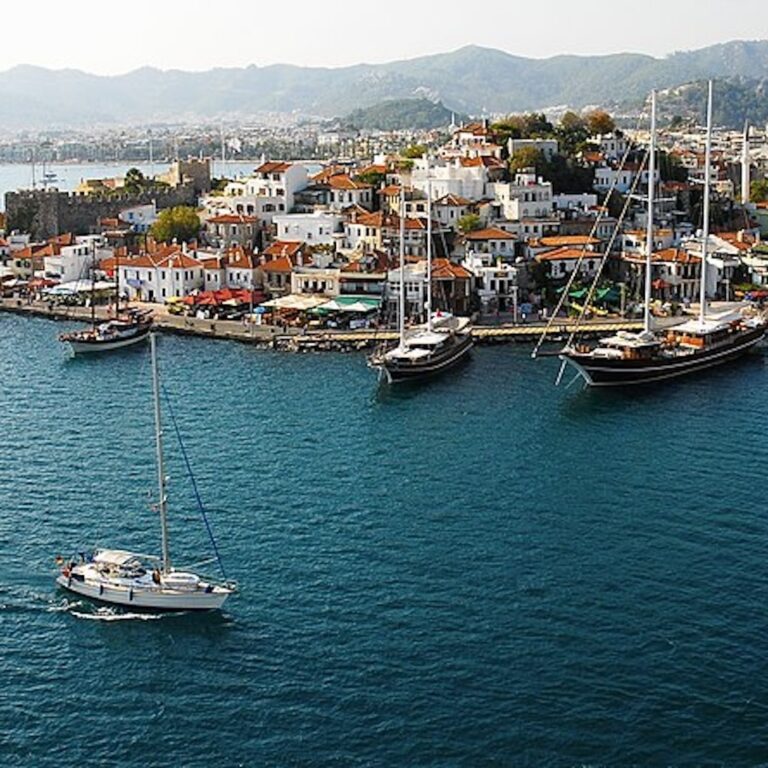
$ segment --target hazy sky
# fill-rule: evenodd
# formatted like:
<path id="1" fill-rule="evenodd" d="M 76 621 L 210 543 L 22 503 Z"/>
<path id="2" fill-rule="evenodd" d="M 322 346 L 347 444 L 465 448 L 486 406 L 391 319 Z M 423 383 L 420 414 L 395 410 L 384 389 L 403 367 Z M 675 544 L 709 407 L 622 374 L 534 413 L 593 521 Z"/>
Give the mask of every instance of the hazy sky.
<path id="1" fill-rule="evenodd" d="M 489 0 L 479 3 L 390 0 L 386 2 L 343 2 L 339 0 L 228 0 L 134 0 L 124 3 L 105 3 L 101 0 L 30 0 L 3 6 L 3 34 L 0 49 L 0 71 L 25 62 L 53 68 L 75 68 L 99 74 L 119 74 L 146 65 L 167 69 L 202 70 L 220 66 L 266 65 L 276 63 L 335 67 L 365 62 L 376 63 L 453 50 L 468 43 L 497 48 L 517 55 L 540 58 L 561 54 L 601 54 L 629 51 L 661 56 L 676 50 L 688 50 L 734 39 L 768 39 L 768 4 L 763 0 L 659 0 L 636 4 L 565 0 Z M 652 6 L 652 19 L 642 19 L 643 8 Z"/>

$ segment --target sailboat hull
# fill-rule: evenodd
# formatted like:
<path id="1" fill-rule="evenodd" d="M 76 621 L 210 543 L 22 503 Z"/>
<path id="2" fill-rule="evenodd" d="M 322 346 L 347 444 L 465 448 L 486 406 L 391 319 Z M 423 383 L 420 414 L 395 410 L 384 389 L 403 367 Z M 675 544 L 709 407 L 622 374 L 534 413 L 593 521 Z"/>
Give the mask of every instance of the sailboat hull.
<path id="1" fill-rule="evenodd" d="M 451 344 L 437 354 L 429 358 L 412 362 L 386 361 L 374 366 L 380 368 L 387 382 L 393 384 L 411 381 L 418 381 L 439 375 L 458 364 L 467 357 L 473 345 L 472 336 L 468 333 L 461 336 L 456 336 Z"/>
<path id="2" fill-rule="evenodd" d="M 747 353 L 762 340 L 766 332 L 765 327 L 758 327 L 738 334 L 726 344 L 721 344 L 685 355 L 665 357 L 655 356 L 647 359 L 605 358 L 597 358 L 588 353 L 565 352 L 558 357 L 573 366 L 590 387 L 617 387 L 642 385 L 679 377 L 700 371 L 729 362 Z"/>
<path id="3" fill-rule="evenodd" d="M 159 588 L 154 589 L 143 586 L 139 587 L 83 581 L 61 574 L 56 580 L 60 587 L 88 599 L 122 607 L 166 611 L 185 611 L 198 610 L 202 611 L 219 609 L 230 595 L 230 591 L 213 589 L 210 593 L 203 590 L 185 591 Z"/>
<path id="4" fill-rule="evenodd" d="M 97 336 L 91 339 L 85 338 L 70 338 L 66 339 L 75 355 L 88 354 L 110 351 L 134 345 L 145 341 L 148 337 L 152 326 L 148 324 L 139 328 L 134 332 L 113 338 L 103 338 Z"/>

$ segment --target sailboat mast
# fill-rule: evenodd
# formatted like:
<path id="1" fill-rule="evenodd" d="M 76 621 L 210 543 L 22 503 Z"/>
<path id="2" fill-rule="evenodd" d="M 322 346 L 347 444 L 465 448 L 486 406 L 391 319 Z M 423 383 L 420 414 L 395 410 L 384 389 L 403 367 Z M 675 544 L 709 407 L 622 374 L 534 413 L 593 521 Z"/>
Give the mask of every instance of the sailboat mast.
<path id="1" fill-rule="evenodd" d="M 114 269 L 115 271 L 115 318 L 117 319 L 120 314 L 120 293 L 119 270 L 119 247 L 115 247 L 115 265 Z"/>
<path id="2" fill-rule="evenodd" d="M 95 330 L 96 324 L 95 301 L 95 289 L 96 267 L 96 247 L 95 240 L 91 239 L 91 289 L 90 295 L 91 311 L 91 325 Z"/>
<path id="3" fill-rule="evenodd" d="M 432 193 L 431 180 L 427 180 L 427 187 L 427 262 L 427 327 L 428 331 L 432 331 L 432 204 L 431 197 Z"/>
<path id="4" fill-rule="evenodd" d="M 399 319 L 399 338 L 401 347 L 405 346 L 405 277 L 404 273 L 405 251 L 405 245 L 404 241 L 405 231 L 405 195 L 404 188 L 401 180 L 400 199 L 399 234 L 400 242 L 399 248 L 400 268 L 400 273 L 399 290 L 400 294 Z"/>
<path id="5" fill-rule="evenodd" d="M 652 269 L 652 256 L 654 248 L 654 239 L 653 235 L 654 215 L 655 172 L 656 162 L 655 152 L 656 146 L 656 92 L 654 88 L 651 93 L 651 116 L 648 173 L 648 199 L 646 247 L 644 331 L 651 332 L 651 305 Z"/>
<path id="6" fill-rule="evenodd" d="M 750 172 L 749 135 L 749 122 L 745 121 L 742 152 L 741 167 L 741 199 L 742 205 L 746 206 L 750 201 L 750 181 L 751 177 Z"/>
<path id="7" fill-rule="evenodd" d="M 167 499 L 162 440 L 162 423 L 160 403 L 160 394 L 159 377 L 155 334 L 151 332 L 150 337 L 154 406 L 155 429 L 159 500 L 159 510 L 161 525 L 162 547 L 162 569 L 164 574 L 168 574 L 170 570 L 170 561 L 168 537 L 167 512 Z"/>
<path id="8" fill-rule="evenodd" d="M 706 310 L 706 282 L 707 258 L 709 239 L 710 197 L 711 177 L 711 160 L 713 81 L 711 79 L 708 84 L 707 123 L 705 158 L 705 175 L 703 212 L 701 259 L 700 311 L 699 321 L 703 324 L 705 320 Z"/>

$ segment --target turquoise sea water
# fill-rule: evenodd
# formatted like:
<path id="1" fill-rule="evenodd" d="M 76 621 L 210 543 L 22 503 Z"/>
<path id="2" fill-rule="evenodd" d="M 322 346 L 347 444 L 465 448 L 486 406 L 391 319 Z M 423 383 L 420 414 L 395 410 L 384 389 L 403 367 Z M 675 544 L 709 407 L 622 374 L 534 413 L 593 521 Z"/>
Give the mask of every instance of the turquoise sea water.
<path id="1" fill-rule="evenodd" d="M 628 395 L 555 389 L 556 360 L 531 361 L 522 347 L 479 348 L 457 374 L 424 387 L 379 394 L 361 356 L 275 354 L 225 342 L 169 337 L 159 339 L 160 361 L 227 566 L 242 588 L 222 615 L 117 618 L 71 599 L 54 587 L 54 554 L 101 543 L 157 552 L 159 527 L 146 502 L 154 477 L 148 350 L 130 350 L 99 360 L 69 359 L 55 338 L 63 325 L 2 314 L 0 321 L 0 755 L 8 765 L 235 766 L 423 766 L 758 765 L 768 760 L 768 517 L 764 493 L 768 441 L 765 434 L 768 370 L 760 354 L 695 380 Z M 207 553 L 206 535 L 169 434 L 172 551 L 179 561 L 193 562 Z"/>

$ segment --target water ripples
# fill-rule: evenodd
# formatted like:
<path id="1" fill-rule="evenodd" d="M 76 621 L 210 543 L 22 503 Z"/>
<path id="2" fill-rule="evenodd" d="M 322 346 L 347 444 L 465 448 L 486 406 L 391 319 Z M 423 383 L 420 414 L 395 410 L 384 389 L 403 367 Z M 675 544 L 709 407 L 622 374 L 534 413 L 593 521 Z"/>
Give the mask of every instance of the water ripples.
<path id="1" fill-rule="evenodd" d="M 766 740 L 765 559 L 768 525 L 760 488 L 768 454 L 760 415 L 765 407 L 766 362 L 759 356 L 692 381 L 629 394 L 554 389 L 555 360 L 530 361 L 524 349 L 479 349 L 457 375 L 424 387 L 377 391 L 359 355 L 278 355 L 234 344 L 168 337 L 159 340 L 163 373 L 229 571 L 242 587 L 221 616 L 127 614 L 67 598 L 53 584 L 53 556 L 103 543 L 156 552 L 158 533 L 147 493 L 155 483 L 147 350 L 134 350 L 102 360 L 68 360 L 56 339 L 61 325 L 4 315 L 0 318 L 0 610 L 4 632 L 0 721 L 8 726 L 2 753 L 11 761 L 53 765 L 61 754 L 84 765 L 425 765 L 759 764 Z M 200 561 L 210 553 L 180 459 L 169 438 L 172 548 L 181 563 Z"/>

